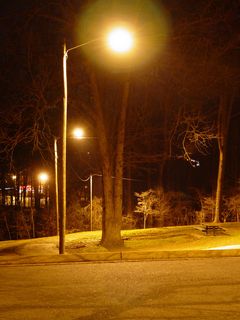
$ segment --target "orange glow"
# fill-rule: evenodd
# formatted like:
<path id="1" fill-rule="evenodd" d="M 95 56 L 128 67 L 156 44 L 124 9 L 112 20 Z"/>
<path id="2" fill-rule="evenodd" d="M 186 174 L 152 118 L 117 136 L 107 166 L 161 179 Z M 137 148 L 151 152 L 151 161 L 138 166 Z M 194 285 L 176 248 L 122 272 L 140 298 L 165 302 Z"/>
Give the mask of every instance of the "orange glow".
<path id="1" fill-rule="evenodd" d="M 83 139 L 84 137 L 84 130 L 81 128 L 75 128 L 73 132 L 73 134 L 74 138 L 79 139 Z"/>
<path id="2" fill-rule="evenodd" d="M 42 183 L 46 183 L 48 181 L 49 177 L 47 173 L 43 172 L 39 174 L 38 177 L 39 181 Z"/>
<path id="3" fill-rule="evenodd" d="M 109 34 L 107 38 L 107 41 L 110 48 L 114 51 L 119 53 L 123 53 L 127 52 L 132 49 L 134 41 L 133 39 L 133 35 L 127 29 L 120 27 L 116 28 L 114 28 Z"/>

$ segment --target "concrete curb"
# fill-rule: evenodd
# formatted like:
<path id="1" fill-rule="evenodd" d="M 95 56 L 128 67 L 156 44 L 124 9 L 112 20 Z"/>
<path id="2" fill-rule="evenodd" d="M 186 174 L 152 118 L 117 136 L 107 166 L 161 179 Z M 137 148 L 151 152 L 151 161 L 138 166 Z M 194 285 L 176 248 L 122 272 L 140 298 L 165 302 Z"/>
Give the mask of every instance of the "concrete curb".
<path id="1" fill-rule="evenodd" d="M 152 259 L 150 260 L 172 259 L 176 259 L 181 258 L 185 259 L 190 258 L 199 258 L 220 257 L 225 257 L 240 256 L 240 250 L 187 250 L 181 251 L 152 251 L 130 252 L 123 252 L 122 255 L 122 259 L 125 260 L 147 260 Z"/>
<path id="2" fill-rule="evenodd" d="M 240 257 L 240 249 L 233 249 L 231 250 L 210 250 L 166 251 L 129 251 L 107 252 L 95 252 L 91 253 L 71 254 L 57 255 L 59 254 L 37 255 L 6 255 L 0 256 L 0 266 L 28 265 L 49 264 L 53 264 L 85 262 L 103 262 L 126 261 L 160 260 L 177 259 L 202 258 L 225 257 Z"/>

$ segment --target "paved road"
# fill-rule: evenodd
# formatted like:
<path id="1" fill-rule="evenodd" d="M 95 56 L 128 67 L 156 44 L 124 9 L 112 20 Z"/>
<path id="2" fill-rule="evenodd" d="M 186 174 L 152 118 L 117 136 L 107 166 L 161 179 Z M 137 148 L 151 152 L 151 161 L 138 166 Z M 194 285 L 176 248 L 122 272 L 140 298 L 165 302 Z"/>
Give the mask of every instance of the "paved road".
<path id="1" fill-rule="evenodd" d="M 142 320 L 163 319 L 192 319 L 227 320 L 240 319 L 240 258 L 206 258 L 200 259 L 165 261 L 98 263 L 79 263 L 55 265 L 17 266 L 0 266 L 0 320 L 50 320 L 54 319 L 75 320 L 122 319 L 129 320 L 138 319 Z"/>

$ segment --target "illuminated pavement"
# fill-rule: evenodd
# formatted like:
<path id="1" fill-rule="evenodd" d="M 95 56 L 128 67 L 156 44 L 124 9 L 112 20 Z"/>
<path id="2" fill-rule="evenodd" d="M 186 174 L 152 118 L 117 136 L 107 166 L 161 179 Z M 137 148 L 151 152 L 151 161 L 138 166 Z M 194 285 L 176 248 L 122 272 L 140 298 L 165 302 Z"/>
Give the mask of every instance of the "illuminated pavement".
<path id="1" fill-rule="evenodd" d="M 208 249 L 209 250 L 229 250 L 240 249 L 240 245 L 225 245 L 227 246 L 216 247 Z"/>
<path id="2" fill-rule="evenodd" d="M 36 239 L 37 241 L 30 242 L 26 240 L 15 241 L 11 242 L 9 246 L 4 243 L 2 247 L 0 247 L 0 265 L 41 264 L 55 264 L 62 263 L 100 261 L 104 262 L 117 261 L 132 261 L 155 260 L 178 259 L 194 258 L 225 257 L 240 257 L 240 246 L 236 245 L 216 247 L 198 250 L 172 250 L 168 251 L 152 249 L 146 250 L 134 250 L 136 251 L 127 250 L 107 251 L 85 252 L 67 253 L 63 255 L 59 255 L 56 244 L 51 242 L 43 244 Z M 15 244 L 12 247 L 11 243 Z"/>
<path id="3" fill-rule="evenodd" d="M 24 266 L 0 266 L 0 320 L 38 320 L 46 319 L 51 320 L 55 319 L 74 320 L 123 319 L 127 320 L 142 319 L 146 320 L 159 319 L 190 319 L 229 320 L 240 319 L 240 257 L 231 258 L 182 259 L 163 261 L 150 261 L 128 262 L 119 261 L 114 263 L 77 263 Z"/>

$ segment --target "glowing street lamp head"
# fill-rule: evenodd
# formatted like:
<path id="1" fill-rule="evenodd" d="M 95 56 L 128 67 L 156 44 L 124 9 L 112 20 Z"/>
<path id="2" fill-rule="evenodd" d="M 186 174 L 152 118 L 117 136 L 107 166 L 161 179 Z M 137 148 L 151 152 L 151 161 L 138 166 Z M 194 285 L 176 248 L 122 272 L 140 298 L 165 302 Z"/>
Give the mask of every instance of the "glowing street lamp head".
<path id="1" fill-rule="evenodd" d="M 123 53 L 127 52 L 131 50 L 133 46 L 133 35 L 127 29 L 119 27 L 112 30 L 108 36 L 108 39 L 107 39 L 109 47 L 114 51 L 119 53 Z"/>
<path id="2" fill-rule="evenodd" d="M 73 132 L 73 134 L 74 138 L 79 139 L 83 139 L 84 137 L 84 133 L 83 129 L 79 128 L 75 128 Z"/>
<path id="3" fill-rule="evenodd" d="M 42 172 L 42 174 L 41 172 L 38 176 L 39 181 L 42 183 L 44 183 L 48 181 L 48 177 L 49 178 L 47 173 Z"/>

